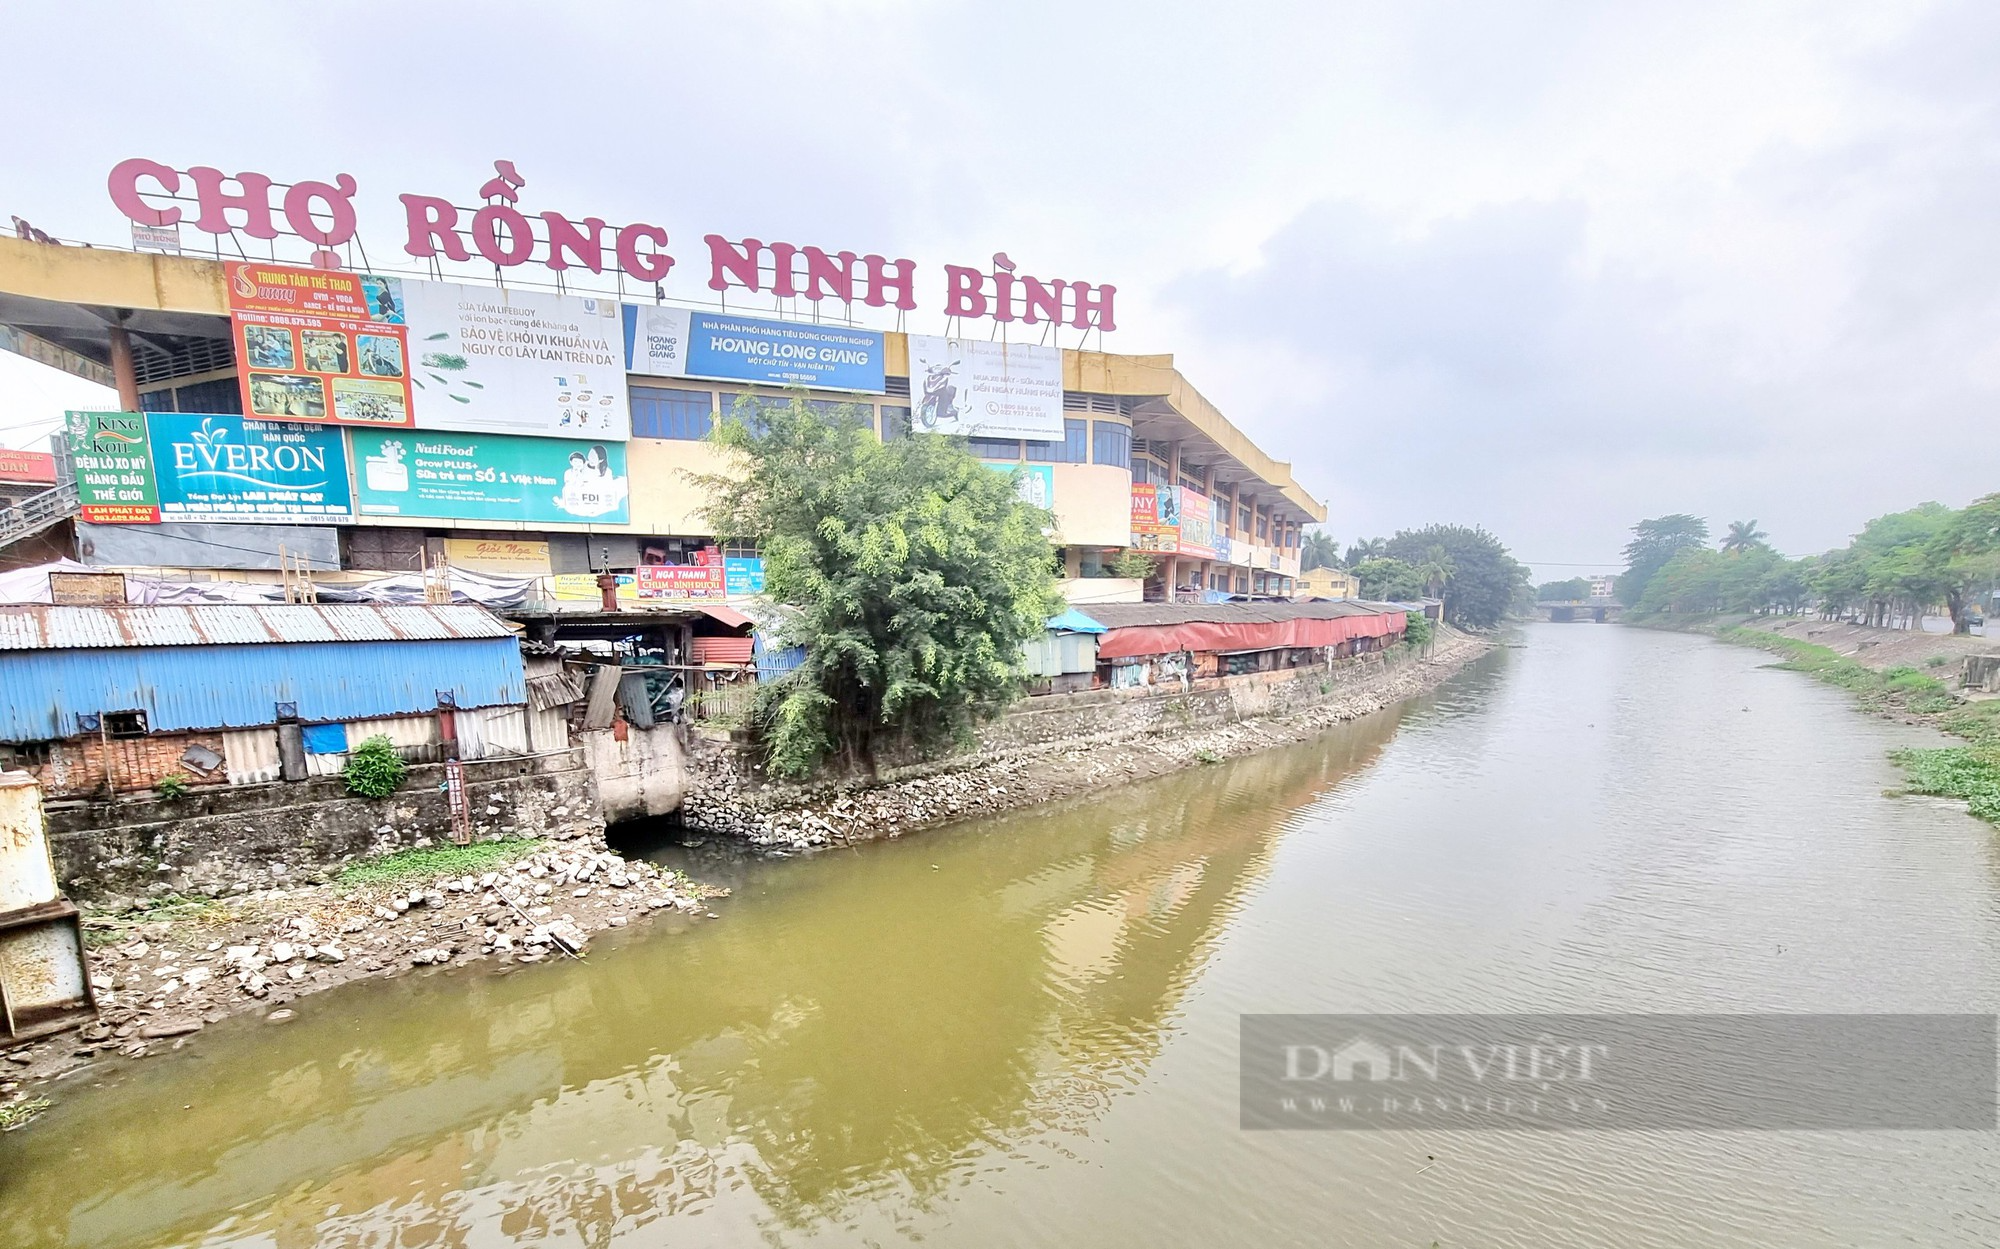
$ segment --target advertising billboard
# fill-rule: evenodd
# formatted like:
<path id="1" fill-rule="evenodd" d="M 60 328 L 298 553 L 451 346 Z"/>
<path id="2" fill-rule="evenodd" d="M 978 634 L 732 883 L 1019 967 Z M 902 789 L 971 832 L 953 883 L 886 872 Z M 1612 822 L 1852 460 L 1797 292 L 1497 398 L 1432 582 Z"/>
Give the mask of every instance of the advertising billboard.
<path id="1" fill-rule="evenodd" d="M 225 274 L 245 415 L 272 420 L 407 428 L 412 424 L 407 342 L 399 278 L 251 262 L 228 262 Z"/>
<path id="2" fill-rule="evenodd" d="M 908 336 L 913 430 L 965 436 L 1014 437 L 1059 441 L 1064 438 L 1062 358 L 1058 348 L 912 334 Z"/>
<path id="3" fill-rule="evenodd" d="M 1179 526 L 1178 549 L 1180 553 L 1204 559 L 1216 558 L 1212 502 L 1205 494 L 1183 487 L 1177 487 L 1178 496 Z"/>
<path id="4" fill-rule="evenodd" d="M 624 444 L 508 436 L 356 431 L 352 434 L 357 510 L 360 515 L 556 523 L 626 523 L 630 520 L 629 483 Z"/>
<path id="5" fill-rule="evenodd" d="M 1045 510 L 1052 510 L 1054 503 L 1054 466 L 1049 464 L 1026 464 L 1015 462 L 982 461 L 991 469 L 1004 474 L 1019 470 L 1021 475 L 1017 485 L 1017 493 L 1023 502 Z"/>
<path id="6" fill-rule="evenodd" d="M 1131 487 L 1131 547 L 1135 549 L 1170 553 L 1178 551 L 1179 543 L 1179 521 L 1178 504 L 1173 487 L 1150 484 L 1136 484 Z"/>
<path id="7" fill-rule="evenodd" d="M 403 284 L 410 341 L 415 355 L 412 372 L 415 424 L 419 429 L 624 442 L 629 438 L 630 423 L 618 305 L 614 300 L 576 297 L 554 293 L 409 280 Z"/>
<path id="8" fill-rule="evenodd" d="M 66 441 L 76 477 L 83 521 L 102 524 L 152 524 L 160 521 L 159 501 L 148 441 L 146 414 L 69 411 L 65 418 Z"/>
<path id="9" fill-rule="evenodd" d="M 873 394 L 884 393 L 884 335 L 879 331 L 751 318 L 668 307 L 627 305 L 622 309 L 626 366 L 630 373 L 652 376 L 788 385 Z"/>
<path id="10" fill-rule="evenodd" d="M 47 485 L 54 485 L 56 481 L 55 457 L 50 453 L 8 449 L 0 449 L 0 481 Z"/>
<path id="11" fill-rule="evenodd" d="M 263 421 L 232 414 L 149 413 L 149 444 L 162 521 L 245 522 L 280 520 L 350 520 L 353 516 L 348 467 L 341 431 L 317 425 Z"/>

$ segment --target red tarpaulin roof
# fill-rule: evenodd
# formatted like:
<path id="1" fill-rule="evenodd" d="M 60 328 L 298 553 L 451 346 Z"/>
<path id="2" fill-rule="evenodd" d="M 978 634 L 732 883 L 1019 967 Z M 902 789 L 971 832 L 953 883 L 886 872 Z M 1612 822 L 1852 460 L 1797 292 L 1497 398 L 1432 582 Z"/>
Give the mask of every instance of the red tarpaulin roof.
<path id="1" fill-rule="evenodd" d="M 1286 618 L 1270 619 L 1279 613 L 1265 610 L 1234 619 L 1231 614 L 1213 610 L 1199 613 L 1210 618 L 1169 623 L 1110 628 L 1099 638 L 1098 653 L 1100 660 L 1180 652 L 1225 652 L 1330 646 L 1359 637 L 1380 637 L 1403 632 L 1407 616 L 1402 610 L 1374 610 L 1338 615 L 1300 613 Z"/>

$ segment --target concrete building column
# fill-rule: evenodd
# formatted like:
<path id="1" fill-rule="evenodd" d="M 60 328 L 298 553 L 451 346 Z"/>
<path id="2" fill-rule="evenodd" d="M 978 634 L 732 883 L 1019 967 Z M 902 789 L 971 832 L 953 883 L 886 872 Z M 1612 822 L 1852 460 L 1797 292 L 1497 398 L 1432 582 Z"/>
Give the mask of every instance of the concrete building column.
<path id="1" fill-rule="evenodd" d="M 134 358 L 129 333 L 122 325 L 114 324 L 109 329 L 110 362 L 121 411 L 136 412 L 140 410 Z"/>

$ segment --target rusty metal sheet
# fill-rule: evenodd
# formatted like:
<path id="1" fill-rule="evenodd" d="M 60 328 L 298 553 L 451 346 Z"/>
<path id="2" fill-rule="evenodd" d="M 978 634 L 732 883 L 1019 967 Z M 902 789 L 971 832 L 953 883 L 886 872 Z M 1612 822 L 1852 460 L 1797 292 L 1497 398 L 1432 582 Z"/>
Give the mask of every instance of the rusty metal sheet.
<path id="1" fill-rule="evenodd" d="M 29 604 L 0 607 L 0 651 L 360 641 L 410 641 L 513 637 L 512 629 L 476 605 L 373 605 L 369 604 L 102 606 Z"/>

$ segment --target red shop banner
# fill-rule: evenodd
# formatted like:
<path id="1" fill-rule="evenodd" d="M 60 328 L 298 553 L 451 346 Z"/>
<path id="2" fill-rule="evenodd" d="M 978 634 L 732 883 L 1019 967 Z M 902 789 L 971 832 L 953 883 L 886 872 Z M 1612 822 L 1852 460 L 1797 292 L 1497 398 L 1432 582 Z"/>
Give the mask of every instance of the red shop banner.
<path id="1" fill-rule="evenodd" d="M 225 270 L 245 415 L 269 420 L 381 427 L 412 426 L 410 364 L 400 279 L 390 277 L 253 262 L 230 262 Z"/>

